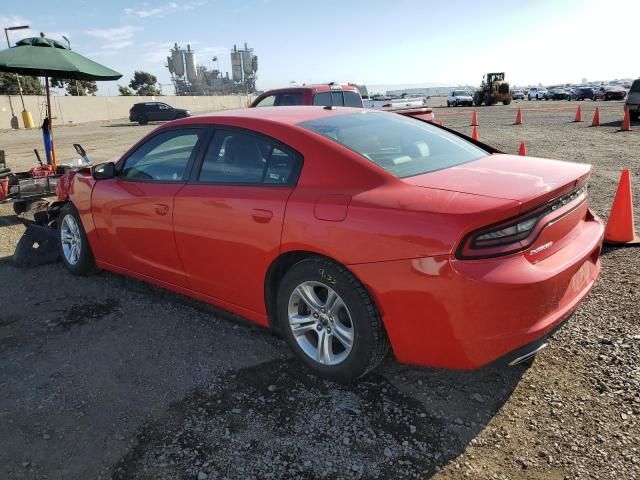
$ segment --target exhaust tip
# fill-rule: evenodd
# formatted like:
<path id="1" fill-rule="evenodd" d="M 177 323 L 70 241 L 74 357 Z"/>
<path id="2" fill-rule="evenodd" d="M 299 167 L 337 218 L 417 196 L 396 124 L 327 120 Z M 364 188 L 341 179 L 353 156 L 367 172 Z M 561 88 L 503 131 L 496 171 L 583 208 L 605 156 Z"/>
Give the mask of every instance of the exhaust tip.
<path id="1" fill-rule="evenodd" d="M 532 350 L 516 358 L 507 364 L 509 366 L 515 366 L 524 362 L 534 356 L 543 349 L 547 347 L 548 343 L 544 343 L 539 345 Z"/>

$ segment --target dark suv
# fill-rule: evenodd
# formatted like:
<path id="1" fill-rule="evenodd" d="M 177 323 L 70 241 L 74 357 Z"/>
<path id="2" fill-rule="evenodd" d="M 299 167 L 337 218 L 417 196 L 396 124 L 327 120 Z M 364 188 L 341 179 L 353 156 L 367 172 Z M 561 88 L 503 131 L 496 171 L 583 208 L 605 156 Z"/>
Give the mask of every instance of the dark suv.
<path id="1" fill-rule="evenodd" d="M 569 100 L 582 100 L 589 99 L 594 100 L 594 91 L 592 87 L 586 86 L 577 86 L 572 89 Z"/>
<path id="2" fill-rule="evenodd" d="M 363 108 L 363 102 L 359 92 L 355 86 L 350 85 L 333 84 L 312 85 L 291 87 L 271 90 L 265 92 L 256 98 L 249 107 L 293 106 L 302 105 L 333 106 L 339 106 Z"/>
<path id="3" fill-rule="evenodd" d="M 136 104 L 130 109 L 129 116 L 129 120 L 132 122 L 137 122 L 140 124 L 146 124 L 150 121 L 166 121 L 191 116 L 190 110 L 175 108 L 163 102 L 145 102 Z"/>

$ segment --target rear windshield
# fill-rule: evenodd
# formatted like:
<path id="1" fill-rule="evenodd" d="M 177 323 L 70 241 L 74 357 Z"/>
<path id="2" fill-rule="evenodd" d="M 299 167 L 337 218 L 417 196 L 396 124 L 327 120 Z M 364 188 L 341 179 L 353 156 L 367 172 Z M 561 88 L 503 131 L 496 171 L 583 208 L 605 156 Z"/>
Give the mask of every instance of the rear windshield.
<path id="1" fill-rule="evenodd" d="M 299 126 L 328 138 L 356 152 L 399 178 L 409 177 L 447 168 L 484 157 L 488 152 L 461 138 L 427 123 L 393 113 L 367 111 L 360 113 L 339 115 L 302 122 Z"/>
<path id="2" fill-rule="evenodd" d="M 630 89 L 631 92 L 640 92 L 640 80 L 635 80 L 632 85 Z"/>

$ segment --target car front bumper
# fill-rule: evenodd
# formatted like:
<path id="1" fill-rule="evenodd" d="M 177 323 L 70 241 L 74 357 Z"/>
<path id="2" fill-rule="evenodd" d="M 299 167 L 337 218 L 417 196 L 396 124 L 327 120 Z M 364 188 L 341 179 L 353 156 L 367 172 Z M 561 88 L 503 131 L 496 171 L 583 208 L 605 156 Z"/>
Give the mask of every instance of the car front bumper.
<path id="1" fill-rule="evenodd" d="M 482 260 L 459 260 L 447 255 L 442 256 L 353 265 L 349 266 L 372 293 L 383 317 L 384 325 L 397 360 L 404 363 L 426 366 L 470 370 L 489 364 L 549 335 L 572 314 L 593 286 L 600 271 L 599 257 L 604 231 L 603 224 L 596 218 L 592 217 L 581 225 L 581 232 L 572 242 L 552 255 L 534 264 L 522 254 Z"/>

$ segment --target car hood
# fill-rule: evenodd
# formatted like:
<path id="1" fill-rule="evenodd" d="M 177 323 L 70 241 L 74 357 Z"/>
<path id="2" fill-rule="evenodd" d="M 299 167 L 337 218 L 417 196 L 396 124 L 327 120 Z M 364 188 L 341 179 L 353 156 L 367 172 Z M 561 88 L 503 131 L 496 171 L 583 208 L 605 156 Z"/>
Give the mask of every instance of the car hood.
<path id="1" fill-rule="evenodd" d="M 441 170 L 402 179 L 407 183 L 420 187 L 465 193 L 520 202 L 523 210 L 529 209 L 553 198 L 583 182 L 590 176 L 591 165 L 530 157 L 499 154 L 493 154 L 474 161 Z"/>

